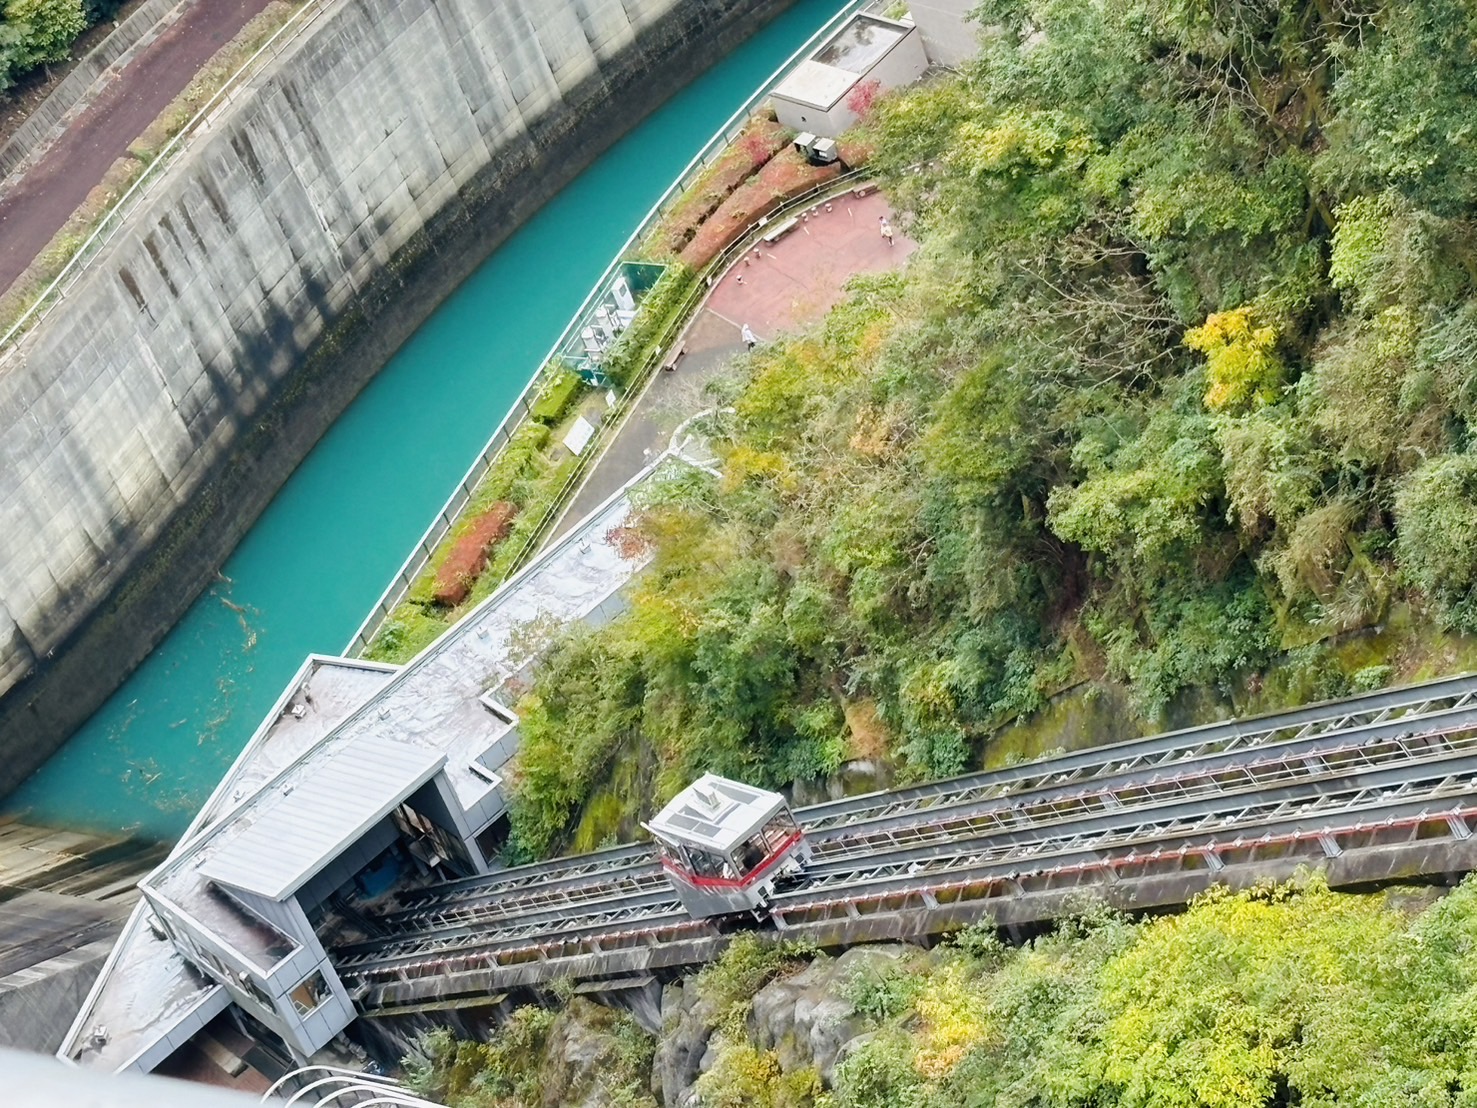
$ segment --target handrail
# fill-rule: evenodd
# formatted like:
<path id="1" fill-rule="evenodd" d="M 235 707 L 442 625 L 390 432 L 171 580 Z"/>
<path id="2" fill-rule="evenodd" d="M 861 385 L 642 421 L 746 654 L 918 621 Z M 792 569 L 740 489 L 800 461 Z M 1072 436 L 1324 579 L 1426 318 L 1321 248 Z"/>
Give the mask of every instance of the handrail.
<path id="1" fill-rule="evenodd" d="M 485 476 L 510 441 L 514 430 L 528 413 L 546 368 L 575 336 L 582 321 L 627 256 L 742 131 L 753 112 L 794 67 L 839 26 L 857 12 L 877 5 L 877 0 L 846 0 L 837 13 L 790 55 L 723 124 L 648 211 L 616 253 L 544 357 L 536 365 L 526 385 L 413 548 L 343 650 L 345 657 L 359 657 L 390 613 L 401 602 Z"/>
<path id="2" fill-rule="evenodd" d="M 313 1102 L 314 1108 L 322 1108 L 351 1093 L 356 1097 L 355 1104 L 397 1106 L 401 1108 L 442 1108 L 442 1106 L 411 1093 L 387 1076 L 318 1064 L 310 1064 L 288 1072 L 271 1085 L 261 1096 L 260 1103 L 267 1104 L 277 1098 L 286 1097 L 284 1108 L 294 1105 L 310 1094 L 316 1098 Z M 296 1091 L 288 1095 L 287 1084 L 299 1082 Z M 326 1075 L 302 1084 L 303 1079 L 320 1073 Z M 356 1099 L 365 1093 L 370 1093 L 370 1100 Z"/>
<path id="3" fill-rule="evenodd" d="M 161 178 L 175 156 L 197 129 L 230 100 L 266 61 L 273 60 L 336 0 L 305 0 L 302 6 L 243 63 L 148 163 L 139 177 L 108 209 L 92 232 L 38 297 L 0 338 L 0 368 L 19 347 L 20 338 L 54 309 L 83 275 L 83 271 Z"/>

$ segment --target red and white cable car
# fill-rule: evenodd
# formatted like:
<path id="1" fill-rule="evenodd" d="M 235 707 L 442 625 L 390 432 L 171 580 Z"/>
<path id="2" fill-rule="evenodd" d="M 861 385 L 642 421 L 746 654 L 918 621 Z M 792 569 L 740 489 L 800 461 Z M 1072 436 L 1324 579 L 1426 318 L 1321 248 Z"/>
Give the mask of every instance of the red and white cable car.
<path id="1" fill-rule="evenodd" d="M 695 918 L 764 909 L 772 898 L 776 878 L 799 871 L 809 859 L 808 845 L 783 796 L 708 773 L 679 793 L 645 826 L 656 839 L 662 864 L 681 902 Z"/>

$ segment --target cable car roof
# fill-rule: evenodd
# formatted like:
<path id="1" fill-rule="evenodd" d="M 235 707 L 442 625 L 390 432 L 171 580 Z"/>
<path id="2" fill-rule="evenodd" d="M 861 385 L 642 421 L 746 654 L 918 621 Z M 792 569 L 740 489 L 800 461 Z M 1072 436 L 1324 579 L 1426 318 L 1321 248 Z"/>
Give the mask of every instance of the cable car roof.
<path id="1" fill-rule="evenodd" d="M 706 773 L 673 798 L 646 826 L 655 835 L 671 843 L 683 843 L 725 853 L 748 838 L 787 804 L 781 794 L 759 789 L 712 774 Z"/>

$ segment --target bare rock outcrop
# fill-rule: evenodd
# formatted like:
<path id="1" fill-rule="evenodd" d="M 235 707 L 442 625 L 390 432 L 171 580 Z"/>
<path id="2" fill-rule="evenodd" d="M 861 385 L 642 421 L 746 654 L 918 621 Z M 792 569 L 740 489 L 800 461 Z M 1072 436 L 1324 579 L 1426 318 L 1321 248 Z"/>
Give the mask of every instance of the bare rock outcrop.
<path id="1" fill-rule="evenodd" d="M 864 1033 L 864 1022 L 847 996 L 847 982 L 858 974 L 882 974 L 887 967 L 914 952 L 912 948 L 900 944 L 852 948 L 836 958 L 820 957 L 802 972 L 770 983 L 756 994 L 746 1026 L 751 1042 L 761 1050 L 774 1050 L 782 1070 L 788 1074 L 812 1066 L 827 1086 L 831 1085 L 838 1056 L 847 1043 Z"/>
<path id="2" fill-rule="evenodd" d="M 652 1090 L 666 1108 L 684 1108 L 695 1103 L 694 1087 L 698 1078 L 711 1063 L 710 1043 L 725 1006 L 719 1002 L 701 997 L 692 977 L 668 986 L 662 997 L 663 1031 L 657 1045 L 652 1076 Z"/>
<path id="3" fill-rule="evenodd" d="M 604 1108 L 612 1103 L 639 1104 L 646 1102 L 640 1086 L 646 1070 L 635 1071 L 642 1061 L 632 1047 L 637 1037 L 646 1038 L 627 1016 L 578 997 L 561 1012 L 550 1029 L 539 1074 L 539 1087 L 545 1108 Z M 645 1060 L 650 1059 L 648 1044 Z"/>
<path id="4" fill-rule="evenodd" d="M 692 978 L 667 986 L 662 999 L 663 1030 L 656 1047 L 651 1088 L 665 1108 L 696 1108 L 700 1103 L 698 1080 L 719 1064 L 723 1052 L 739 1046 L 772 1056 L 784 1075 L 799 1075 L 810 1070 L 826 1087 L 832 1083 L 837 1063 L 870 1037 L 866 1021 L 848 996 L 855 978 L 884 977 L 900 962 L 919 953 L 916 948 L 897 944 L 854 948 L 834 958 L 821 954 L 798 972 L 771 981 L 755 993 L 740 1028 L 731 1023 L 732 1003 L 705 997 Z"/>

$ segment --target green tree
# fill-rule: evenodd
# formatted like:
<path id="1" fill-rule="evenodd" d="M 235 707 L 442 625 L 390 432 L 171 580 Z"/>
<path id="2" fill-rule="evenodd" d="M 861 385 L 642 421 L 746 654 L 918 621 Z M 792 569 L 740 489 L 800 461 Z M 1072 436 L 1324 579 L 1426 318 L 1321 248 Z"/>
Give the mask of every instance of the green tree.
<path id="1" fill-rule="evenodd" d="M 1049 498 L 1050 526 L 1059 536 L 1092 551 L 1104 553 L 1125 571 L 1151 577 L 1175 551 L 1202 538 L 1208 521 L 1207 508 L 1223 491 L 1211 419 L 1201 415 L 1162 410 L 1154 412 L 1141 433 L 1122 444 L 1086 437 L 1079 443 L 1074 457 L 1088 474 L 1076 487 L 1058 486 Z"/>
<path id="2" fill-rule="evenodd" d="M 1248 895 L 1206 894 L 1189 913 L 1148 924 L 1133 947 L 1106 967 L 1102 980 L 1104 1078 L 1121 1108 L 1240 1108 L 1247 1105 L 1450 1104 L 1443 1079 L 1450 1076 L 1450 1062 L 1433 1042 L 1429 1007 L 1417 984 L 1430 978 L 1413 972 L 1403 920 L 1376 898 L 1337 895 L 1316 880 L 1298 893 L 1268 889 Z"/>
<path id="3" fill-rule="evenodd" d="M 1454 454 L 1432 459 L 1401 481 L 1395 503 L 1400 559 L 1404 576 L 1430 599 L 1440 619 L 1449 627 L 1477 632 L 1477 455 Z"/>
<path id="4" fill-rule="evenodd" d="M 81 0 L 5 0 L 0 28 L 0 89 L 8 87 L 20 76 L 36 66 L 66 59 L 72 43 L 87 24 Z"/>
<path id="5" fill-rule="evenodd" d="M 1383 6 L 1377 19 L 1378 34 L 1366 48 L 1348 54 L 1334 86 L 1335 97 L 1342 110 L 1341 126 L 1349 129 L 1352 140 L 1334 152 L 1330 167 L 1377 188 L 1389 183 L 1421 207 L 1443 215 L 1463 216 L 1477 199 L 1477 139 L 1472 120 L 1477 97 L 1477 11 L 1462 0 L 1415 0 Z"/>

